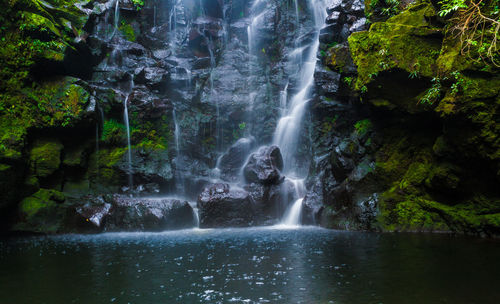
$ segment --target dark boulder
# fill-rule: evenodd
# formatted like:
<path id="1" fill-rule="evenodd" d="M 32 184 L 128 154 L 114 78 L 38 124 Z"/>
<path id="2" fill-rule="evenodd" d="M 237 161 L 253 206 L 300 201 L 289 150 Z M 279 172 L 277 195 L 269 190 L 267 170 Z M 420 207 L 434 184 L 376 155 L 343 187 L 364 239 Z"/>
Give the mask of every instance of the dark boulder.
<path id="1" fill-rule="evenodd" d="M 244 176 L 248 183 L 254 182 L 266 185 L 277 184 L 282 178 L 280 172 L 283 168 L 283 161 L 281 153 L 277 146 L 263 146 L 256 152 L 252 154 L 244 168 Z"/>
<path id="2" fill-rule="evenodd" d="M 101 232 L 104 228 L 105 220 L 110 214 L 112 208 L 111 204 L 106 202 L 102 197 L 89 197 L 87 202 L 85 204 L 78 206 L 74 209 L 74 216 L 70 218 L 72 218 L 72 222 L 69 227 L 79 232 Z"/>
<path id="3" fill-rule="evenodd" d="M 253 224 L 254 208 L 251 196 L 245 191 L 241 189 L 233 189 L 227 184 L 218 183 L 205 187 L 198 198 L 198 202 L 200 225 L 201 228 L 249 226 Z"/>
<path id="4" fill-rule="evenodd" d="M 245 186 L 245 190 L 249 193 L 255 205 L 255 220 L 258 224 L 265 225 L 275 224 L 279 222 L 290 204 L 299 198 L 297 192 L 293 183 L 286 178 L 283 182 L 277 185 L 265 185 L 254 183 Z"/>
<path id="5" fill-rule="evenodd" d="M 175 199 L 158 199 L 130 198 L 126 196 L 118 195 L 112 196 L 112 209 L 110 214 L 105 223 L 105 230 L 110 231 L 161 231 L 171 229 L 178 229 L 194 227 L 196 221 L 193 210 L 187 201 L 182 201 Z"/>
<path id="6" fill-rule="evenodd" d="M 322 188 L 320 183 L 316 183 L 306 195 L 303 201 L 303 207 L 301 215 L 301 223 L 305 225 L 315 225 L 320 223 L 320 219 L 321 213 L 324 209 Z"/>
<path id="7" fill-rule="evenodd" d="M 229 181 L 233 181 L 239 177 L 238 175 L 240 172 L 242 166 L 243 166 L 249 152 L 252 148 L 256 140 L 252 137 L 250 138 L 241 138 L 228 149 L 221 158 L 219 162 L 218 166 L 221 171 L 221 175 L 222 179 Z"/>

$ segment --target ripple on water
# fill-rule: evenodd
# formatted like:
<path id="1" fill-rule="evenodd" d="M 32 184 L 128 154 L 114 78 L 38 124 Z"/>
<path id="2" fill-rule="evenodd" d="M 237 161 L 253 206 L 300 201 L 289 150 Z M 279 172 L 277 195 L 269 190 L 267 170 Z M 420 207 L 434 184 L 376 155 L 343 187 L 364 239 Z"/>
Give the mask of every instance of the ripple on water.
<path id="1" fill-rule="evenodd" d="M 355 303 L 416 303 L 431 302 L 438 298 L 450 303 L 496 303 L 500 295 L 497 287 L 500 283 L 498 278 L 500 249 L 498 243 L 443 235 L 381 234 L 342 232 L 310 227 L 299 229 L 268 228 L 188 230 L 153 233 L 108 233 L 97 235 L 69 235 L 12 239 L 0 241 L 0 298 L 6 303 L 102 303 L 104 298 L 117 303 L 223 303 Z"/>

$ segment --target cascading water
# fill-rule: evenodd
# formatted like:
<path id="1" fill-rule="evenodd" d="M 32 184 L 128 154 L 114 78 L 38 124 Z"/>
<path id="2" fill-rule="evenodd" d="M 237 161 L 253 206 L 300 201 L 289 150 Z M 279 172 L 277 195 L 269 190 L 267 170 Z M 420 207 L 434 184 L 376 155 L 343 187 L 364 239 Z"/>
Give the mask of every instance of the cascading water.
<path id="1" fill-rule="evenodd" d="M 133 188 L 133 184 L 132 165 L 132 154 L 131 150 L 130 129 L 129 121 L 128 108 L 128 102 L 130 94 L 129 96 L 128 94 L 124 100 L 124 121 L 126 129 L 127 137 L 127 144 L 128 150 L 127 148 L 128 173 L 127 171 L 128 177 L 128 185 L 130 190 L 134 189 Z"/>
<path id="2" fill-rule="evenodd" d="M 278 145 L 285 162 L 281 173 L 287 177 L 285 182 L 281 179 L 268 183 L 260 183 L 266 197 L 256 197 L 263 204 L 272 204 L 272 219 L 253 222 L 268 224 L 281 217 L 284 225 L 299 225 L 301 203 L 304 196 L 304 169 L 308 164 L 296 165 L 306 157 L 297 154 L 302 121 L 311 90 L 319 43 L 319 32 L 326 16 L 324 0 L 286 1 L 249 0 L 240 2 L 211 0 L 196 1 L 168 0 L 150 7 L 151 18 L 148 42 L 144 46 L 153 56 L 146 58 L 136 55 L 140 50 L 120 32 L 120 1 L 113 2 L 115 19 L 106 18 L 114 23 L 113 39 L 109 39 L 108 32 L 103 38 L 112 50 L 104 66 L 104 82 L 112 82 L 115 91 L 126 96 L 123 107 L 123 119 L 127 133 L 126 169 L 129 181 L 129 188 L 133 189 L 132 168 L 137 175 L 143 174 L 142 164 L 147 157 L 132 153 L 128 103 L 134 95 L 134 101 L 141 99 L 146 104 L 153 100 L 162 106 L 170 103 L 173 107 L 165 107 L 165 123 L 176 128 L 169 135 L 171 151 L 165 159 L 160 186 L 173 191 L 167 194 L 193 202 L 206 185 L 221 183 L 229 185 L 231 190 L 257 195 L 244 171 L 244 159 L 250 160 L 252 152 L 259 152 L 258 145 Z M 126 81 L 128 74 L 136 83 L 133 96 Z M 132 110 L 143 109 L 143 105 L 137 102 Z M 145 118 L 133 116 L 136 124 Z M 276 197 L 266 196 L 271 189 Z M 279 114 L 279 123 L 271 125 Z M 136 24 L 127 19 L 123 22 L 130 22 L 135 28 Z M 132 156 L 138 158 L 132 164 Z M 135 44 L 144 44 L 138 39 Z M 196 213 L 196 205 L 191 204 Z"/>
<path id="3" fill-rule="evenodd" d="M 176 168 L 180 168 L 182 166 L 181 157 L 181 149 L 180 145 L 181 135 L 181 131 L 179 123 L 177 117 L 176 110 L 174 107 L 173 113 L 174 127 L 175 127 L 174 131 L 175 147 L 176 151 L 175 162 Z M 179 169 L 177 169 L 176 172 L 176 191 L 178 195 L 185 195 L 185 190 L 184 179 L 183 175 Z"/>
<path id="4" fill-rule="evenodd" d="M 314 73 L 317 61 L 317 55 L 319 44 L 319 34 L 321 29 L 324 25 L 324 21 L 326 17 L 326 11 L 325 6 L 322 0 L 312 0 L 311 7 L 314 13 L 315 29 L 315 37 L 310 47 L 301 47 L 296 50 L 301 53 L 296 57 L 304 58 L 303 52 L 307 52 L 304 63 L 302 65 L 299 72 L 300 73 L 299 86 L 296 93 L 289 102 L 287 108 L 279 121 L 274 134 L 273 140 L 273 144 L 279 146 L 283 155 L 285 167 L 284 173 L 293 176 L 295 168 L 295 154 L 297 147 L 301 124 L 309 97 L 310 90 L 314 83 Z"/>
<path id="5" fill-rule="evenodd" d="M 114 22 L 113 24 L 114 26 L 112 34 L 110 37 L 111 40 L 115 35 L 117 30 L 118 30 L 119 24 L 119 6 L 120 0 L 116 0 L 115 4 L 114 17 Z"/>
<path id="6" fill-rule="evenodd" d="M 319 34 L 325 23 L 326 15 L 326 8 L 323 0 L 312 0 L 309 4 L 313 14 L 315 36 L 310 46 L 297 47 L 292 53 L 300 66 L 299 73 L 299 86 L 296 93 L 290 100 L 287 107 L 282 112 L 282 116 L 279 120 L 273 138 L 273 144 L 279 146 L 283 157 L 284 167 L 283 172 L 288 176 L 294 178 L 298 175 L 295 155 L 297 151 L 301 128 L 301 124 L 306 110 L 306 106 L 309 100 L 310 91 L 314 84 L 314 72 L 316 68 L 317 58 L 317 54 L 319 46 Z M 296 200 L 285 214 L 282 221 L 282 225 L 299 225 L 303 198 L 303 179 L 299 182 L 293 182 L 296 192 L 300 198 Z M 295 1 L 297 17 L 298 19 L 298 6 L 297 1 Z M 304 51 L 306 52 L 305 61 L 302 61 Z"/>

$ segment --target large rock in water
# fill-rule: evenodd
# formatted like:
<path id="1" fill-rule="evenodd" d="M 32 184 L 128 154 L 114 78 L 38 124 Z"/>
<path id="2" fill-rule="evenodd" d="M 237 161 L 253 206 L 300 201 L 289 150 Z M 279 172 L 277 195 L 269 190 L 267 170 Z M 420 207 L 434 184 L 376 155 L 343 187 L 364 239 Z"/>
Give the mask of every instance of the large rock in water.
<path id="1" fill-rule="evenodd" d="M 278 223 L 289 206 L 294 201 L 298 198 L 293 183 L 286 179 L 283 182 L 277 185 L 264 185 L 253 183 L 245 186 L 245 190 L 248 191 L 254 203 L 254 208 L 255 212 L 254 221 L 259 225 L 272 225 Z"/>
<path id="2" fill-rule="evenodd" d="M 105 224 L 106 231 L 121 231 L 125 230 L 132 231 L 159 231 L 173 229 L 179 229 L 193 227 L 195 223 L 194 211 L 187 201 L 182 201 L 175 199 L 155 199 L 131 198 L 120 195 L 114 195 L 112 204 L 113 206 L 111 213 Z"/>
<path id="3" fill-rule="evenodd" d="M 123 231 L 158 231 L 178 229 L 194 227 L 196 223 L 194 212 L 188 202 L 175 199 L 158 199 L 132 198 L 122 195 L 115 195 L 111 196 L 102 196 L 94 197 L 90 196 L 85 198 L 85 202 L 72 208 L 73 214 L 69 217 L 67 230 L 77 232 Z"/>
<path id="4" fill-rule="evenodd" d="M 233 189 L 227 184 L 218 183 L 206 187 L 199 196 L 198 201 L 200 228 L 227 227 L 234 227 L 249 226 L 253 224 L 254 206 L 251 198 L 248 192 L 240 189 Z"/>
<path id="5" fill-rule="evenodd" d="M 244 175 L 246 180 L 250 183 L 254 182 L 266 185 L 279 183 L 281 177 L 280 170 L 283 170 L 283 161 L 280 149 L 276 146 L 262 147 L 256 152 L 251 155 L 244 169 Z"/>

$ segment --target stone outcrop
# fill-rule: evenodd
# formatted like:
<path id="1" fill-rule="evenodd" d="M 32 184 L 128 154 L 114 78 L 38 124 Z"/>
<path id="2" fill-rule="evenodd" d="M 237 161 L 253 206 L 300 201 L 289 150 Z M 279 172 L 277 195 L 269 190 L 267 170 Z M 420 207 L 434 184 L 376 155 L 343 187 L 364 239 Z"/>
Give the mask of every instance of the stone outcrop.
<path id="1" fill-rule="evenodd" d="M 200 228 L 227 227 L 232 227 L 251 226 L 253 223 L 254 211 L 254 204 L 249 193 L 241 189 L 235 189 L 226 184 L 220 183 L 207 186 L 198 197 L 198 204 L 200 224 Z"/>

